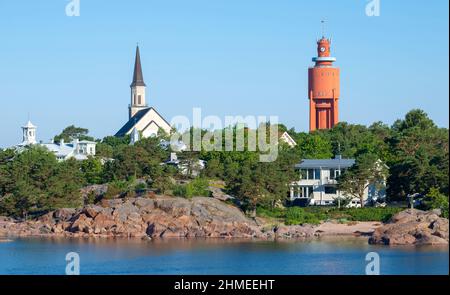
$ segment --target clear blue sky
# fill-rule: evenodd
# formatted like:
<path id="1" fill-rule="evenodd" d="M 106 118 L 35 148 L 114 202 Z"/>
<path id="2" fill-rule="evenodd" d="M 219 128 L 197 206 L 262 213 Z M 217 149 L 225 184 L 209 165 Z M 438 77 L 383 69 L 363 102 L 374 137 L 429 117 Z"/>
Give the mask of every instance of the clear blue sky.
<path id="1" fill-rule="evenodd" d="M 273 0 L 203 0 L 138 1 L 81 0 L 81 17 L 66 17 L 65 7 L 69 0 L 26 1 L 1 0 L 0 8 L 0 148 L 21 142 L 21 127 L 26 121 L 29 113 L 34 124 L 38 125 L 38 138 L 45 141 L 71 124 L 88 128 L 93 136 L 101 138 L 115 133 L 126 120 L 136 41 L 139 41 L 149 104 L 156 107 L 168 120 L 177 115 L 191 116 L 193 107 L 202 107 L 204 115 L 278 115 L 282 123 L 299 131 L 307 131 L 308 125 L 307 72 L 316 49 L 315 41 L 321 34 L 320 21 L 323 17 L 328 21 L 326 32 L 333 40 L 332 52 L 341 70 L 340 120 L 352 123 L 368 124 L 380 120 L 390 124 L 414 107 L 424 109 L 439 126 L 448 127 L 449 81 L 448 0 L 421 1 L 381 0 L 381 17 L 367 17 L 365 13 L 366 0 L 325 1 Z"/>

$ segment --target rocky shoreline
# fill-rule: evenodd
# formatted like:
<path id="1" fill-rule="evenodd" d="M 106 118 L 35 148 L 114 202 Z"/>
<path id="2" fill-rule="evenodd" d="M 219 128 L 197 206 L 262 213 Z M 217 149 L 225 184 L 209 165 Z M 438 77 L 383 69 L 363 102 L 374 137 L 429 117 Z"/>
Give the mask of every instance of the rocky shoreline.
<path id="1" fill-rule="evenodd" d="M 402 245 L 448 245 L 449 239 L 449 219 L 439 217 L 441 214 L 440 210 L 424 211 L 413 209 L 408 209 L 393 216 L 388 223 L 376 229 L 369 239 L 369 244 Z"/>
<path id="2" fill-rule="evenodd" d="M 393 217 L 391 223 L 384 225 L 378 222 L 361 222 L 345 224 L 330 221 L 317 225 L 299 225 L 289 226 L 268 224 L 262 219 L 250 219 L 239 209 L 222 201 L 212 198 L 196 197 L 191 200 L 164 196 L 159 196 L 152 198 L 139 198 L 104 200 L 98 205 L 89 205 L 81 209 L 62 209 L 46 214 L 35 220 L 21 222 L 7 217 L 0 217 L 0 237 L 73 237 L 88 238 L 92 237 L 109 238 L 119 237 L 149 239 L 170 238 L 240 238 L 263 239 L 300 239 L 334 235 L 353 236 L 371 236 L 368 242 L 380 244 L 439 244 L 448 243 L 448 220 L 440 217 L 435 213 L 427 213 L 417 210 L 409 214 L 402 212 Z M 402 231 L 405 225 L 398 227 L 399 222 L 403 224 L 410 224 L 408 230 L 418 226 L 417 232 L 409 234 L 415 238 L 414 242 L 411 238 L 400 239 L 398 230 Z M 420 213 L 421 222 L 412 217 Z M 432 227 L 429 233 L 423 229 Z M 412 219 L 416 220 L 412 225 Z M 427 223 L 427 227 L 421 223 Z"/>

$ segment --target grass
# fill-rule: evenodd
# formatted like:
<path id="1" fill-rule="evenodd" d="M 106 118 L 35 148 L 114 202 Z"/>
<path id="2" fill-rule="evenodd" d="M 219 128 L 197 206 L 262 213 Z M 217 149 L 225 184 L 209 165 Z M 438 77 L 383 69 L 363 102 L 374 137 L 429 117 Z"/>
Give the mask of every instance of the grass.
<path id="1" fill-rule="evenodd" d="M 257 215 L 260 217 L 282 221 L 287 225 L 306 224 L 317 224 L 322 221 L 331 220 L 337 220 L 341 223 L 364 221 L 386 222 L 395 214 L 403 210 L 404 208 L 395 207 L 377 208 L 373 207 L 357 208 L 343 208 L 339 209 L 335 207 L 326 207 L 313 206 L 309 207 L 294 207 L 270 209 L 259 207 L 257 209 Z"/>

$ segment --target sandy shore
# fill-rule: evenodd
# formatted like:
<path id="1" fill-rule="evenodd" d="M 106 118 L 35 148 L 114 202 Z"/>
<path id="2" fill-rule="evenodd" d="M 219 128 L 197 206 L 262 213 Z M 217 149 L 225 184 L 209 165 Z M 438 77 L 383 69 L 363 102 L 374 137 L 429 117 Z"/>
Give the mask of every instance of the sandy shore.
<path id="1" fill-rule="evenodd" d="M 369 235 L 374 232 L 376 228 L 382 226 L 382 222 L 359 222 L 344 224 L 332 222 L 325 222 L 315 228 L 316 232 L 322 236 L 325 235 Z"/>

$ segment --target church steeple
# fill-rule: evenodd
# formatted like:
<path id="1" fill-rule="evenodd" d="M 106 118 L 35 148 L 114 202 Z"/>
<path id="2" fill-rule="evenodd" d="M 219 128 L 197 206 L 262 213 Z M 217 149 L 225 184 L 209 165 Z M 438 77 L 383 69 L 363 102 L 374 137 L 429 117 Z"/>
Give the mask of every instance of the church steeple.
<path id="1" fill-rule="evenodd" d="M 135 64 L 134 67 L 133 80 L 130 86 L 131 88 L 131 103 L 129 107 L 129 117 L 130 119 L 139 111 L 147 108 L 145 93 L 146 91 L 146 85 L 144 82 L 141 63 L 139 47 L 138 45 L 136 48 Z"/>
<path id="2" fill-rule="evenodd" d="M 136 86 L 146 86 L 146 85 L 143 78 L 142 68 L 141 64 L 139 47 L 137 44 L 136 51 L 135 62 L 134 69 L 133 80 L 131 86 L 131 87 Z"/>

